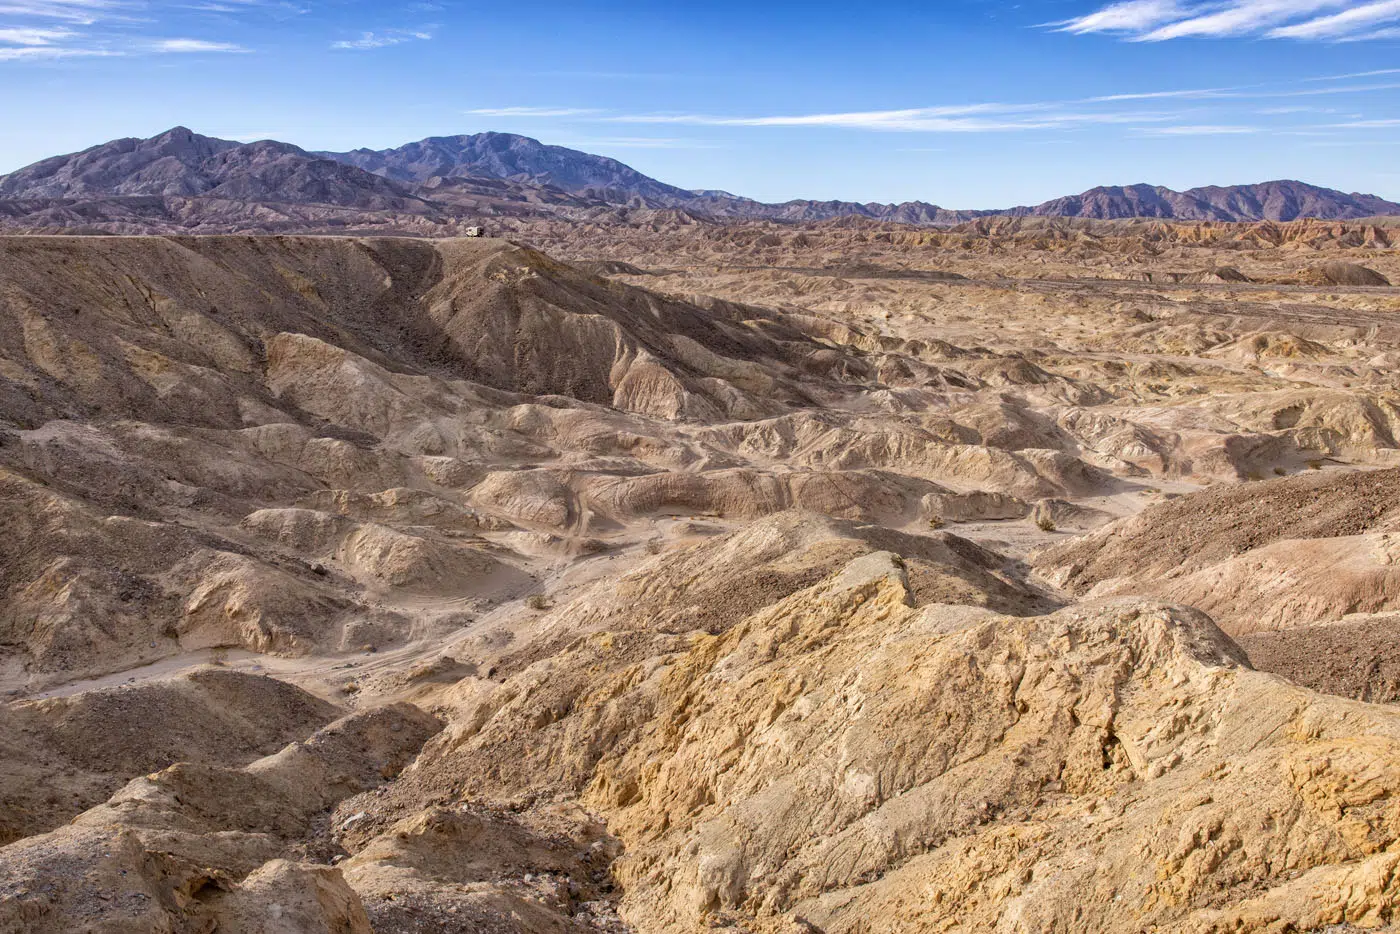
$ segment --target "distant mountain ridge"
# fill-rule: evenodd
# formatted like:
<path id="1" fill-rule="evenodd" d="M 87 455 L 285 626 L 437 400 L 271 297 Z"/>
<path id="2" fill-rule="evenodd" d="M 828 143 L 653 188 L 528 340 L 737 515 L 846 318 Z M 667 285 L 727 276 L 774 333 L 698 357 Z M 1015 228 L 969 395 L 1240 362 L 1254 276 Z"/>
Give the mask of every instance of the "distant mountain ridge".
<path id="1" fill-rule="evenodd" d="M 1400 213 L 1400 204 L 1367 194 L 1347 193 L 1291 180 L 1234 186 L 1209 186 L 1181 192 L 1157 186 L 1100 187 L 1033 206 L 986 210 L 950 210 L 921 200 L 896 204 L 803 200 L 769 204 L 717 190 L 686 190 L 651 178 L 617 160 L 504 133 L 435 137 L 385 150 L 360 149 L 349 152 L 313 152 L 273 140 L 245 143 L 206 137 L 179 126 L 149 139 L 120 139 L 73 154 L 54 157 L 0 177 L 1 215 L 23 217 L 28 202 L 42 203 L 45 217 L 81 215 L 81 204 L 136 198 L 212 199 L 245 205 L 274 204 L 461 218 L 518 215 L 570 217 L 626 208 L 677 209 L 712 218 L 767 219 L 798 222 L 857 217 L 921 226 L 950 226 L 985 217 L 1153 218 L 1188 221 L 1257 222 L 1301 219 L 1344 220 Z"/>
<path id="2" fill-rule="evenodd" d="M 73 155 L 50 158 L 0 178 L 0 200 L 87 199 L 131 196 L 196 197 L 255 202 L 266 201 L 325 204 L 373 210 L 407 210 L 422 204 L 422 200 L 393 182 L 328 159 L 316 157 L 291 144 L 269 141 L 244 144 L 202 136 L 180 126 L 150 139 L 120 139 Z"/>
<path id="3" fill-rule="evenodd" d="M 1032 208 L 1018 208 L 1006 213 L 1016 216 L 1058 216 L 1110 219 L 1140 217 L 1198 221 L 1289 221 L 1301 218 L 1345 220 L 1395 213 L 1398 204 L 1372 195 L 1342 192 L 1296 181 L 1283 180 L 1250 185 L 1201 187 L 1182 192 L 1144 184 L 1125 187 L 1099 187 L 1078 195 L 1053 200 Z"/>
<path id="4" fill-rule="evenodd" d="M 616 160 L 543 143 L 525 136 L 490 132 L 468 136 L 436 137 L 381 151 L 362 149 L 344 153 L 315 153 L 404 184 L 423 184 L 435 178 L 487 177 L 556 187 L 571 193 L 623 204 L 636 200 L 659 206 L 678 206 L 694 199 L 691 192 L 657 181 Z"/>

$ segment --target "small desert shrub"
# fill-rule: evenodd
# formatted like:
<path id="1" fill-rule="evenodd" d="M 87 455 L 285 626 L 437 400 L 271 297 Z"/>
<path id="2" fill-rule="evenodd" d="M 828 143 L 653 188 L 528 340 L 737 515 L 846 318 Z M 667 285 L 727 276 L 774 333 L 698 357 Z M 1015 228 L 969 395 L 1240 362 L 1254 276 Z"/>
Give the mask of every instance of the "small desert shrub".
<path id="1" fill-rule="evenodd" d="M 1056 525 L 1053 519 L 1049 515 L 1036 518 L 1036 524 L 1039 529 L 1045 532 L 1052 532 L 1056 531 Z"/>
<path id="2" fill-rule="evenodd" d="M 1276 476 L 1286 476 L 1287 472 L 1283 467 L 1279 466 L 1274 468 L 1273 471 Z"/>
<path id="3" fill-rule="evenodd" d="M 530 609 L 541 612 L 549 609 L 551 605 L 549 600 L 542 594 L 534 594 L 526 599 L 526 604 Z"/>
<path id="4" fill-rule="evenodd" d="M 651 539 L 646 544 L 646 550 L 649 555 L 659 555 L 663 550 L 664 546 L 661 539 Z"/>
<path id="5" fill-rule="evenodd" d="M 946 521 L 940 516 L 933 516 L 928 520 L 928 524 L 931 529 L 936 530 L 943 529 L 946 525 Z"/>

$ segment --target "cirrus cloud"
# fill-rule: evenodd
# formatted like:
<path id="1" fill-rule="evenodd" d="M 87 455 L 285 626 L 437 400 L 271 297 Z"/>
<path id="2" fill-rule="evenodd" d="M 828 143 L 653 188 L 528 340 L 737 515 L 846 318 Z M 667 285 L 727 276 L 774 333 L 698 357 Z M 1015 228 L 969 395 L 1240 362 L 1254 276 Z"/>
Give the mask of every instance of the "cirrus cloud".
<path id="1" fill-rule="evenodd" d="M 602 112 L 595 108 L 586 108 L 535 106 L 507 106 L 509 107 L 479 108 L 464 111 L 465 114 L 475 116 L 542 118 L 551 118 L 572 116 L 593 115 Z"/>
<path id="2" fill-rule="evenodd" d="M 1212 125 L 1179 125 L 1162 127 L 1146 128 L 1137 131 L 1145 135 L 1156 136 L 1220 136 L 1253 134 L 1259 132 L 1259 127 L 1243 125 Z"/>
<path id="3" fill-rule="evenodd" d="M 231 16 L 267 15 L 274 9 L 281 9 L 282 0 L 117 0 L 0 0 L 0 62 L 38 62 L 97 57 L 130 57 L 173 54 L 243 53 L 252 51 L 241 44 L 227 39 Z M 198 37 L 216 26 L 220 32 L 212 36 Z"/>
<path id="4" fill-rule="evenodd" d="M 184 38 L 157 40 L 152 46 L 154 51 L 166 53 L 245 53 L 251 50 L 233 43 Z"/>
<path id="5" fill-rule="evenodd" d="M 382 32 L 365 31 L 357 39 L 343 40 L 332 43 L 331 48 L 339 50 L 370 50 L 388 47 L 414 41 L 424 41 L 433 39 L 433 32 L 429 29 L 405 30 L 396 29 Z"/>
<path id="6" fill-rule="evenodd" d="M 10 28 L 0 28 L 0 45 L 15 45 L 29 47 L 51 46 L 74 35 L 71 29 L 60 29 L 24 27 L 14 27 Z"/>
<path id="7" fill-rule="evenodd" d="M 1400 0 L 1119 0 L 1082 16 L 1049 24 L 1060 31 L 1076 34 L 1110 34 L 1136 41 L 1156 42 L 1185 38 L 1260 37 L 1279 39 L 1347 41 L 1392 38 L 1400 31 Z"/>

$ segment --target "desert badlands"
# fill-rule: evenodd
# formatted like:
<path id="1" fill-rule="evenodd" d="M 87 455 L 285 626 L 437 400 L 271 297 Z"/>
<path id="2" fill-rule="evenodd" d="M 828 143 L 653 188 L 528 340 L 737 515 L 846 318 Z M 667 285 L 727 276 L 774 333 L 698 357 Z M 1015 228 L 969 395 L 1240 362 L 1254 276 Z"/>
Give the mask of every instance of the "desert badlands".
<path id="1" fill-rule="evenodd" d="M 0 251 L 0 931 L 41 934 L 763 932 L 1281 932 L 1377 930 L 1400 921 L 1400 287 L 1400 228 L 1384 220 L 1235 223 L 992 217 L 935 229 L 866 218 L 720 220 L 657 207 L 607 225 L 556 216 L 501 219 L 484 239 L 356 236 L 5 236 Z"/>

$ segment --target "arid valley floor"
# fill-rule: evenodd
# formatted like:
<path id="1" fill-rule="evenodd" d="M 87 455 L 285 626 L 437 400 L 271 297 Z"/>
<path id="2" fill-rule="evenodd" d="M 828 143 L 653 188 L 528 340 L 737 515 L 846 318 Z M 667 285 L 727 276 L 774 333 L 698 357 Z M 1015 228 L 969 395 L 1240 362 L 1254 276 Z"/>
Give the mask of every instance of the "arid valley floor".
<path id="1" fill-rule="evenodd" d="M 410 934 L 1045 932 L 1293 932 L 1385 929 L 1400 922 L 1400 221 L 1197 223 L 994 218 L 933 230 L 852 217 L 814 223 L 713 222 L 658 209 L 609 226 L 532 217 L 502 222 L 485 238 L 0 236 L 0 911 L 0 932 L 135 934 Z"/>

